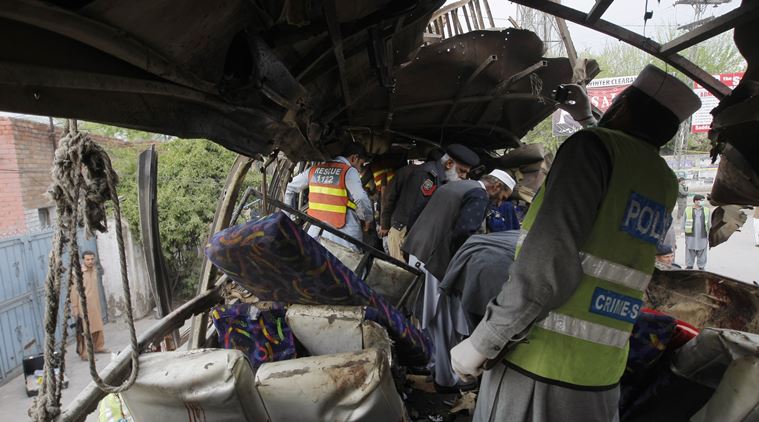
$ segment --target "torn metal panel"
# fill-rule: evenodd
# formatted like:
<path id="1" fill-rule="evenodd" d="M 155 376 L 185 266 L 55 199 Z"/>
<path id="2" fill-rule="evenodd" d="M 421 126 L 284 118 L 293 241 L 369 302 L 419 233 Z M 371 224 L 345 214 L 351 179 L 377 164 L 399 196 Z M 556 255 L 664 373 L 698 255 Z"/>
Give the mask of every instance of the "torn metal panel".
<path id="1" fill-rule="evenodd" d="M 500 149 L 520 146 L 519 139 L 555 109 L 549 93 L 558 84 L 571 82 L 572 69 L 567 58 L 547 59 L 542 58 L 543 43 L 533 32 L 508 28 L 502 31 L 478 31 L 456 36 L 422 48 L 417 56 L 397 74 L 394 99 L 394 116 L 389 130 L 440 143 L 461 142 L 479 149 Z M 377 127 L 385 116 L 381 112 L 388 106 L 376 88 L 356 108 L 353 120 L 357 126 Z M 494 87 L 500 85 L 505 89 L 494 94 Z M 531 68 L 535 63 L 542 63 L 539 67 Z"/>
<path id="2" fill-rule="evenodd" d="M 646 305 L 659 311 L 666 313 L 700 328 L 709 327 L 718 327 L 755 333 L 759 333 L 759 286 L 738 281 L 730 278 L 705 271 L 687 270 L 675 270 L 663 271 L 656 269 L 646 292 Z"/>
<path id="3" fill-rule="evenodd" d="M 743 207 L 736 205 L 725 205 L 714 209 L 711 216 L 711 227 L 709 233 L 709 247 L 714 247 L 726 241 L 735 231 L 739 231 L 745 223 L 747 219 L 747 215 L 742 210 Z"/>

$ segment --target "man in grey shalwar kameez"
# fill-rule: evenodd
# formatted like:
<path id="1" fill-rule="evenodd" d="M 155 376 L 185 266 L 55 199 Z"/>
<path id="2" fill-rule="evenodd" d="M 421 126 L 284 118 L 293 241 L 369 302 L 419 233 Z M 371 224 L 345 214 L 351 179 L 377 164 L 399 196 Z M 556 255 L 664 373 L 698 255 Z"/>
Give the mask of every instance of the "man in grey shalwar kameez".
<path id="1" fill-rule="evenodd" d="M 694 195 L 694 205 L 690 206 L 685 209 L 682 227 L 685 234 L 686 264 L 686 269 L 692 269 L 695 262 L 700 270 L 704 270 L 707 262 L 707 253 L 709 245 L 708 233 L 710 226 L 710 210 L 702 205 L 704 198 L 702 195 Z"/>
<path id="2" fill-rule="evenodd" d="M 601 216 L 599 210 L 607 195 L 619 195 L 609 190 L 614 170 L 612 158 L 596 132 L 582 130 L 570 137 L 561 147 L 543 188 L 542 204 L 501 292 L 489 304 L 484 318 L 470 337 L 451 350 L 452 365 L 459 377 L 472 379 L 483 371 L 486 361 L 494 365 L 483 374 L 474 420 L 478 422 L 491 421 L 584 421 L 610 421 L 618 419 L 619 385 L 613 384 L 597 388 L 586 388 L 538 376 L 503 360 L 516 340 L 523 337 L 533 324 L 543 324 L 547 315 L 562 306 L 572 297 L 586 276 L 581 250 Z M 676 133 L 678 124 L 701 106 L 698 98 L 690 95 L 688 86 L 671 86 L 676 80 L 660 70 L 647 68 L 643 73 L 654 74 L 654 80 L 641 80 L 641 87 L 620 94 L 599 125 L 631 136 L 654 147 L 662 146 Z M 563 106 L 582 126 L 595 125 L 587 98 L 581 87 L 571 86 L 572 106 Z M 658 119 L 649 106 L 652 100 L 665 109 L 666 118 Z M 665 84 L 679 95 L 656 96 Z M 675 179 L 672 174 L 672 186 L 668 188 L 673 206 L 676 194 Z M 640 171 L 647 171 L 646 162 L 640 162 Z M 552 350 L 552 355 L 561 354 L 563 350 Z M 654 255 L 652 251 L 650 259 L 653 266 Z M 596 341 L 606 341 L 602 336 Z"/>

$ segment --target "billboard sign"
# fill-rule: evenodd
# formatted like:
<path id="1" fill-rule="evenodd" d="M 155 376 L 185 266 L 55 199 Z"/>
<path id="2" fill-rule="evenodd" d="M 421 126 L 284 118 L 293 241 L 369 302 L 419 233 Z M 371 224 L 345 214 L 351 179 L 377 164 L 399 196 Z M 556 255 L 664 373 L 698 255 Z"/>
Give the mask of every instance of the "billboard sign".
<path id="1" fill-rule="evenodd" d="M 691 133 L 703 133 L 709 130 L 712 120 L 711 110 L 717 106 L 719 102 L 717 98 L 700 85 L 694 82 L 694 91 L 700 98 L 702 103 L 701 108 L 694 113 L 692 117 L 691 129 Z M 743 77 L 743 72 L 726 73 L 713 76 L 721 81 L 724 85 L 728 86 L 731 90 L 735 88 Z"/>

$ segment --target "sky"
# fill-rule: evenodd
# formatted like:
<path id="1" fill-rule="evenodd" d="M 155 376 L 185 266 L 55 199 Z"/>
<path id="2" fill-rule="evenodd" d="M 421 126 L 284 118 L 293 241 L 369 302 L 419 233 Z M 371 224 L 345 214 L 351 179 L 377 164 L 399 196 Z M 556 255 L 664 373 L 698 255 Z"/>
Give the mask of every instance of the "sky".
<path id="1" fill-rule="evenodd" d="M 694 15 L 693 8 L 688 5 L 673 5 L 677 0 L 648 0 L 648 10 L 653 12 L 653 17 L 648 22 L 645 29 L 645 35 L 655 39 L 657 30 L 675 27 L 692 22 Z M 646 0 L 616 0 L 601 18 L 616 24 L 640 34 L 644 34 L 643 17 Z M 593 52 L 600 52 L 606 44 L 620 42 L 615 39 L 578 25 L 568 22 L 570 32 L 578 52 L 587 50 Z M 497 26 L 510 27 L 509 16 L 517 19 L 516 4 L 506 0 L 488 0 Z M 703 16 L 719 16 L 740 6 L 740 0 L 732 0 L 732 2 L 715 7 L 709 6 Z M 563 4 L 587 13 L 591 10 L 595 0 L 562 0 Z M 452 3 L 456 0 L 450 0 L 446 3 Z"/>

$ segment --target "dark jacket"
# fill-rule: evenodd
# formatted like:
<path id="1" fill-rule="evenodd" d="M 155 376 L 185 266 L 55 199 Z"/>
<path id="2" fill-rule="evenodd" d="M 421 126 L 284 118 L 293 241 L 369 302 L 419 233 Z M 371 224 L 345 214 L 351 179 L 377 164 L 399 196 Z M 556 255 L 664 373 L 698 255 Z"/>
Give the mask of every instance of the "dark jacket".
<path id="1" fill-rule="evenodd" d="M 402 248 L 406 252 L 414 256 L 425 265 L 426 269 L 438 279 L 443 279 L 447 267 L 452 257 L 461 245 L 481 226 L 488 203 L 488 197 L 480 182 L 467 180 L 447 183 L 437 190 L 409 232 Z"/>
<path id="2" fill-rule="evenodd" d="M 398 170 L 386 189 L 382 199 L 381 227 L 385 229 L 392 227 L 411 227 L 414 223 L 434 193 L 446 180 L 445 171 L 439 161 L 430 161 L 420 165 L 409 165 Z"/>

